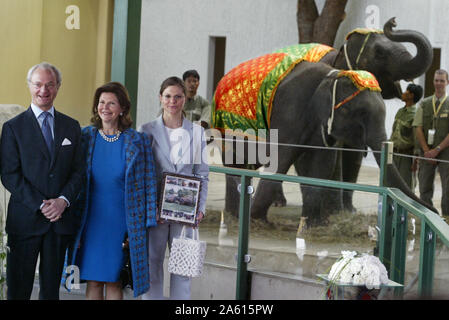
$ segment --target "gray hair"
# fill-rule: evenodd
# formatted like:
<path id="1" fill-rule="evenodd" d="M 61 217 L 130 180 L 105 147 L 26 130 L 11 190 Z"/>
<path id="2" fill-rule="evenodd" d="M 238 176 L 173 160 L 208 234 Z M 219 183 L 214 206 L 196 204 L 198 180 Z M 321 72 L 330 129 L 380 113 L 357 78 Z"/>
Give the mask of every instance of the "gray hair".
<path id="1" fill-rule="evenodd" d="M 62 81 L 62 75 L 58 68 L 55 66 L 47 62 L 42 62 L 30 68 L 27 74 L 27 82 L 29 83 L 31 82 L 31 78 L 33 74 L 36 69 L 51 70 L 54 74 L 56 78 L 58 88 L 61 85 Z"/>

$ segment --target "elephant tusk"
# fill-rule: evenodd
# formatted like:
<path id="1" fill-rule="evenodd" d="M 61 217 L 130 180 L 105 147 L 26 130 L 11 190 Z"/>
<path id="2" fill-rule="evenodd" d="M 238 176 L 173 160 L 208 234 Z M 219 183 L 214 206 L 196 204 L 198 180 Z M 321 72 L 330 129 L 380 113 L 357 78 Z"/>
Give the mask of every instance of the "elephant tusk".
<path id="1" fill-rule="evenodd" d="M 347 42 L 345 42 L 343 46 L 345 58 L 347 65 L 349 69 L 349 70 L 353 70 L 352 65 L 351 65 L 347 51 Z"/>
<path id="2" fill-rule="evenodd" d="M 325 147 L 329 147 L 329 144 L 328 144 L 325 136 L 324 129 L 323 125 L 321 125 L 321 130 L 322 140 Z"/>
<path id="3" fill-rule="evenodd" d="M 329 119 L 328 120 L 328 135 L 332 134 L 331 133 L 334 116 L 335 105 L 336 99 L 336 88 L 338 80 L 339 79 L 335 79 L 334 82 L 333 87 L 332 100 L 332 104 L 331 115 Z"/>

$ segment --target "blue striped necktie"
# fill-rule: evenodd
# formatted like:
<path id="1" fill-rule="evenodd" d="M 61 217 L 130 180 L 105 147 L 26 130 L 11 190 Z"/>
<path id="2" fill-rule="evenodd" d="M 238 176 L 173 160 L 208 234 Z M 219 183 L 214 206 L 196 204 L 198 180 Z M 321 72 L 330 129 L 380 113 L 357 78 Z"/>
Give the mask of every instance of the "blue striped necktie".
<path id="1" fill-rule="evenodd" d="M 48 112 L 43 112 L 43 117 L 44 117 L 42 125 L 42 132 L 49 151 L 52 156 L 53 148 L 53 139 L 50 125 L 49 121 L 50 121 L 49 117 L 51 117 L 51 114 Z"/>

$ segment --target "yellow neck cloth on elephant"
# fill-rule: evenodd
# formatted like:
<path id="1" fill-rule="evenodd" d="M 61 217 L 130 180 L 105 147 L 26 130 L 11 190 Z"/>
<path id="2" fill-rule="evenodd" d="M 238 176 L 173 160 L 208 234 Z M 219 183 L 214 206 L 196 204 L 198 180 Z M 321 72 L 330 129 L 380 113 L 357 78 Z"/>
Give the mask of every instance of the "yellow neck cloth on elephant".
<path id="1" fill-rule="evenodd" d="M 222 131 L 229 129 L 239 129 L 243 130 L 254 129 L 270 129 L 270 123 L 272 104 L 277 87 L 284 77 L 299 63 L 304 60 L 311 60 L 318 61 L 333 48 L 317 44 L 293 45 L 280 50 L 245 62 L 232 69 L 220 81 L 216 89 L 212 103 L 212 126 Z"/>
<path id="2" fill-rule="evenodd" d="M 337 109 L 346 103 L 350 101 L 362 91 L 365 90 L 377 91 L 380 92 L 381 90 L 377 80 L 374 75 L 367 71 L 361 70 L 340 70 L 336 77 L 345 77 L 349 78 L 358 89 L 358 90 L 337 104 L 333 106 L 333 109 Z M 335 85 L 334 88 L 335 91 Z"/>
<path id="3" fill-rule="evenodd" d="M 348 40 L 351 35 L 356 33 L 361 34 L 362 34 L 366 35 L 372 33 L 382 34 L 384 33 L 383 31 L 378 29 L 364 28 L 357 28 L 353 30 L 346 35 L 345 39 Z"/>
<path id="4" fill-rule="evenodd" d="M 357 88 L 361 91 L 368 89 L 372 91 L 376 91 L 380 92 L 381 89 L 377 80 L 373 74 L 367 71 L 361 70 L 342 70 L 338 73 L 337 77 L 346 77 L 350 79 Z"/>

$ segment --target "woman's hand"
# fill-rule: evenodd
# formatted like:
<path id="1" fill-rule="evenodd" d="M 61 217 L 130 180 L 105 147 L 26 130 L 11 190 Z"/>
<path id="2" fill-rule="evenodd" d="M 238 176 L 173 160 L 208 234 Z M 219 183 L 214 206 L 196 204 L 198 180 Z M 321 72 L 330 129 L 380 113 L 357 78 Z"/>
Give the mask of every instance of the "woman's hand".
<path id="1" fill-rule="evenodd" d="M 202 211 L 199 211 L 197 217 L 196 223 L 194 227 L 195 227 L 195 228 L 199 226 L 199 224 L 202 220 L 204 217 L 204 215 Z"/>
<path id="2" fill-rule="evenodd" d="M 166 220 L 165 219 L 161 219 L 160 216 L 158 208 L 156 208 L 156 218 L 157 224 L 164 224 Z"/>
<path id="3" fill-rule="evenodd" d="M 436 149 L 433 149 L 429 150 L 424 153 L 424 157 L 429 159 L 428 162 L 435 165 L 436 163 L 437 165 L 437 161 L 433 160 L 438 156 L 439 151 Z"/>
<path id="4" fill-rule="evenodd" d="M 61 198 L 57 198 L 55 199 L 43 200 L 44 205 L 43 206 L 41 210 L 41 211 L 46 218 L 50 220 L 50 222 L 55 222 L 59 220 L 61 218 L 64 211 L 68 205 L 66 201 Z"/>

